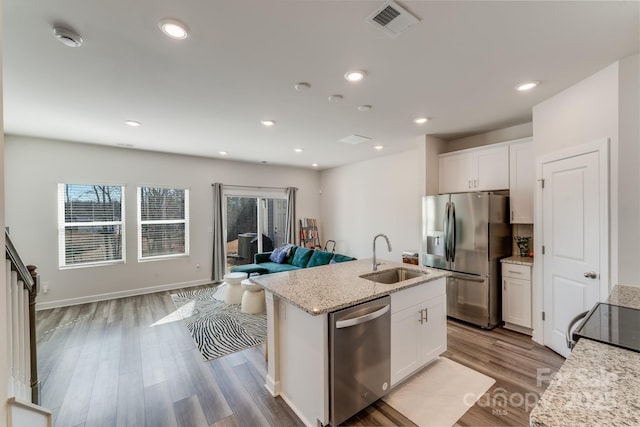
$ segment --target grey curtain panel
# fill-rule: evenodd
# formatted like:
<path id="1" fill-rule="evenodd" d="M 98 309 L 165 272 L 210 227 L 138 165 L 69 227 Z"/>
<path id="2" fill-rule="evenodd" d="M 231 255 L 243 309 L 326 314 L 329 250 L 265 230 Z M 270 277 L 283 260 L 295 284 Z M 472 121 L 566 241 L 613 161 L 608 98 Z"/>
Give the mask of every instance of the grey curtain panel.
<path id="1" fill-rule="evenodd" d="M 286 225 L 285 232 L 285 238 L 287 243 L 295 244 L 296 240 L 296 198 L 297 188 L 293 187 L 288 187 L 286 190 L 288 202 L 287 207 Z"/>
<path id="2" fill-rule="evenodd" d="M 219 282 L 223 280 L 226 269 L 226 259 L 225 236 L 225 232 L 223 222 L 223 185 L 220 183 L 213 183 L 213 255 L 212 268 L 212 280 L 215 282 Z"/>

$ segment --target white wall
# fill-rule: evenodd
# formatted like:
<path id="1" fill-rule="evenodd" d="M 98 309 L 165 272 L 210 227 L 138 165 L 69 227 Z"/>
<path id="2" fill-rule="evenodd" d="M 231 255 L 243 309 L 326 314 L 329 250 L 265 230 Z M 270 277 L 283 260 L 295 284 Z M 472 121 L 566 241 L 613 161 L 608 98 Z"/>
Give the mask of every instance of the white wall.
<path id="1" fill-rule="evenodd" d="M 640 266 L 638 262 L 640 235 L 640 173 L 638 169 L 640 162 L 639 110 L 640 98 L 638 83 L 640 76 L 637 54 L 613 64 L 533 108 L 534 149 L 536 157 L 603 138 L 610 138 L 610 286 L 621 283 L 640 285 Z M 538 278 L 534 284 L 535 305 L 534 310 L 538 313 L 542 296 L 542 281 Z M 540 323 L 535 329 L 541 329 Z"/>
<path id="2" fill-rule="evenodd" d="M 12 238 L 24 262 L 37 265 L 43 282 L 49 282 L 49 293 L 38 295 L 39 308 L 117 297 L 209 282 L 211 275 L 212 184 L 216 182 L 239 185 L 285 187 L 298 186 L 297 216 L 320 218 L 319 171 L 236 162 L 118 148 L 7 135 L 5 147 L 5 164 L 7 184 L 5 214 Z M 125 186 L 126 243 L 126 264 L 59 270 L 58 264 L 57 217 L 57 183 L 115 184 Z M 136 187 L 141 186 L 172 186 L 190 189 L 190 257 L 137 263 Z"/>
<path id="3" fill-rule="evenodd" d="M 443 152 L 457 151 L 465 149 L 478 147 L 513 140 L 529 137 L 533 136 L 533 126 L 532 122 L 522 124 L 513 126 L 471 136 L 449 141 L 446 143 Z"/>
<path id="4" fill-rule="evenodd" d="M 3 261 L 0 266 L 0 350 L 0 382 L 0 426 L 4 426 L 8 421 L 7 403 L 8 395 L 8 357 L 6 349 L 8 348 L 8 337 L 7 304 L 6 291 L 7 287 L 6 278 L 6 267 Z M 0 132 L 0 226 L 4 229 L 5 220 L 4 215 L 4 177 L 5 173 L 3 165 L 4 149 L 4 139 L 3 132 Z M 3 131 L 3 114 L 2 57 L 2 48 L 3 42 L 2 37 L 2 0 L 0 0 L 0 131 Z M 0 240 L 3 246 L 5 242 L 4 232 Z"/>
<path id="5" fill-rule="evenodd" d="M 619 224 L 618 277 L 619 283 L 635 284 L 640 285 L 640 263 L 638 259 L 640 252 L 640 108 L 640 78 L 639 55 L 635 55 L 624 59 L 620 61 L 619 74 L 619 152 L 618 160 L 619 172 L 618 220 Z"/>
<path id="6" fill-rule="evenodd" d="M 610 139 L 610 252 L 610 283 L 617 284 L 618 224 L 618 71 L 619 67 L 617 62 L 551 98 L 533 107 L 534 151 L 536 157 L 563 150 L 563 149 L 605 138 Z M 541 239 L 537 240 L 542 244 Z"/>
<path id="7" fill-rule="evenodd" d="M 321 198 L 323 225 L 321 232 L 321 240 L 332 239 L 337 241 L 336 251 L 360 258 L 372 258 L 372 240 L 377 233 L 384 233 L 389 237 L 393 251 L 389 253 L 383 238 L 377 240 L 377 258 L 401 262 L 401 253 L 405 250 L 420 251 L 421 239 L 421 198 L 424 194 L 424 149 L 417 140 L 415 149 L 401 153 L 361 162 L 321 172 Z"/>

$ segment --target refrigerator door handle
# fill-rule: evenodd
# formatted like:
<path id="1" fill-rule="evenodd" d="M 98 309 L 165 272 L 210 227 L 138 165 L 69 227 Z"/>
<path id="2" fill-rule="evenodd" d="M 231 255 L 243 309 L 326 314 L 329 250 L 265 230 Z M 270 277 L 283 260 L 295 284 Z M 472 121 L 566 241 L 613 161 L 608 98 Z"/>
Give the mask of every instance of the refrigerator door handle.
<path id="1" fill-rule="evenodd" d="M 448 201 L 445 206 L 444 229 L 444 234 L 445 256 L 445 260 L 448 261 L 450 260 L 449 245 L 449 222 L 450 204 Z"/>
<path id="2" fill-rule="evenodd" d="M 451 202 L 451 215 L 453 220 L 451 225 L 450 226 L 450 232 L 452 235 L 451 240 L 450 238 L 451 244 L 451 261 L 453 262 L 455 261 L 456 245 L 456 222 L 455 207 L 455 203 Z"/>

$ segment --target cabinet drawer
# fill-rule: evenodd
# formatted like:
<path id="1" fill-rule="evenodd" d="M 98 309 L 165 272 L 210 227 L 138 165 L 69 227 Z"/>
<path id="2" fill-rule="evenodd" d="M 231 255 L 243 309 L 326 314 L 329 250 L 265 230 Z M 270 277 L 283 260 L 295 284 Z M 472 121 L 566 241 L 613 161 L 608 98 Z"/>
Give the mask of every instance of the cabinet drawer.
<path id="1" fill-rule="evenodd" d="M 406 289 L 401 290 L 391 294 L 391 312 L 395 313 L 408 307 L 413 306 L 429 299 L 446 293 L 446 277 L 438 279 Z"/>
<path id="2" fill-rule="evenodd" d="M 530 275 L 531 267 L 523 265 L 508 263 L 504 262 L 506 263 L 502 263 L 502 277 L 508 277 L 527 280 L 530 280 Z"/>

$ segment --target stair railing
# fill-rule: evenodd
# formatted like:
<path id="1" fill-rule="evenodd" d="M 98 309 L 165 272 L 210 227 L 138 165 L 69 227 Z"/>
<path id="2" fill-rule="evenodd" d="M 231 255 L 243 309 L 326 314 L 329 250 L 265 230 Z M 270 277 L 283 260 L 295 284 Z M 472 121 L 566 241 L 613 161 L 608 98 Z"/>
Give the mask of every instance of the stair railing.
<path id="1" fill-rule="evenodd" d="M 37 267 L 31 265 L 27 266 L 23 263 L 8 234 L 5 229 L 6 246 L 7 317 L 9 336 L 8 343 L 9 373 L 9 396 L 38 405 L 40 404 L 40 386 L 37 367 L 36 332 L 35 313 L 36 298 L 39 288 L 39 276 L 36 271 Z"/>

